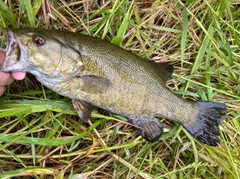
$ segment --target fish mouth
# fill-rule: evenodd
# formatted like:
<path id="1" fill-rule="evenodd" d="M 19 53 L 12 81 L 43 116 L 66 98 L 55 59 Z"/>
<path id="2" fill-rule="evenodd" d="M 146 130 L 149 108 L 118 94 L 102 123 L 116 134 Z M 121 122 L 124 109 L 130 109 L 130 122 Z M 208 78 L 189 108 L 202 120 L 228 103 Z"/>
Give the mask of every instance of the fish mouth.
<path id="1" fill-rule="evenodd" d="M 26 58 L 26 49 L 23 44 L 19 41 L 11 30 L 4 30 L 5 33 L 7 37 L 5 41 L 6 47 L 4 50 L 6 53 L 6 58 L 0 70 L 4 72 L 23 71 L 27 71 L 26 62 L 25 64 Z"/>

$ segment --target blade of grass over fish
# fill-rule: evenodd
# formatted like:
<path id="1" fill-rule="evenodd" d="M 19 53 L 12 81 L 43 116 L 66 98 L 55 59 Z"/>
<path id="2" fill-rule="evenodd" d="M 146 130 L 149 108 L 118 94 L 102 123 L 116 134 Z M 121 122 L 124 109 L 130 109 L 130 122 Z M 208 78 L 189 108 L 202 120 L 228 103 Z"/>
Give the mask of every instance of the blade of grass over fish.
<path id="1" fill-rule="evenodd" d="M 31 27 L 36 27 L 35 21 L 35 17 L 33 11 L 32 4 L 31 6 L 31 1 L 29 0 L 24 0 L 26 8 L 27 14 L 28 19 Z"/>
<path id="2" fill-rule="evenodd" d="M 11 1 L 7 1 L 9 2 L 8 6 L 3 2 L 5 1 L 0 1 L 0 10 L 1 16 L 4 16 L 11 24 L 15 29 L 17 26 L 16 20 L 16 16 L 15 13 L 12 12 L 12 8 Z"/>
<path id="3" fill-rule="evenodd" d="M 183 22 L 182 31 L 181 46 L 181 67 L 183 67 L 184 57 L 185 48 L 187 43 L 186 44 L 187 39 L 188 25 L 188 17 L 186 9 L 186 7 L 184 7 L 183 10 L 182 14 L 183 16 Z"/>

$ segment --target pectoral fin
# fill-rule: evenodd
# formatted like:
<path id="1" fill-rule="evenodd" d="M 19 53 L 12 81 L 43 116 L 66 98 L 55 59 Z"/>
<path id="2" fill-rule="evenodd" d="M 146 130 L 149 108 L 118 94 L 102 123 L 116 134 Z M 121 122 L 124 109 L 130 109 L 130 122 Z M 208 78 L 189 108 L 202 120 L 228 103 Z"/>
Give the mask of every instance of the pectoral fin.
<path id="1" fill-rule="evenodd" d="M 148 141 L 153 142 L 157 141 L 162 134 L 163 132 L 163 127 L 162 123 L 158 119 L 153 116 L 131 116 L 129 117 L 128 117 L 130 122 L 136 127 L 137 127 L 142 137 Z"/>
<path id="2" fill-rule="evenodd" d="M 102 93 L 107 91 L 111 86 L 111 81 L 109 79 L 102 77 L 91 75 L 88 75 L 79 77 L 82 81 L 83 83 L 82 89 L 81 90 L 86 92 L 89 93 Z"/>
<path id="3" fill-rule="evenodd" d="M 79 116 L 84 122 L 88 122 L 90 120 L 91 114 L 92 106 L 91 104 L 84 101 L 77 100 L 73 99 L 72 102 L 73 106 L 75 110 Z"/>

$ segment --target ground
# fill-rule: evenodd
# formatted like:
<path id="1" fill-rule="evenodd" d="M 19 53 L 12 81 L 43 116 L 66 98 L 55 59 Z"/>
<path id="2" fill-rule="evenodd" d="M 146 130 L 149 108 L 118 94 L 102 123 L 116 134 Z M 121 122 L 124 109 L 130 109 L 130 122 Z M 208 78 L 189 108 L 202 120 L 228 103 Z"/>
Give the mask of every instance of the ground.
<path id="1" fill-rule="evenodd" d="M 165 127 L 164 133 L 157 143 L 150 143 L 144 140 L 133 126 L 123 117 L 96 108 L 92 110 L 91 125 L 81 122 L 72 107 L 70 99 L 62 97 L 41 85 L 33 76 L 29 75 L 22 81 L 16 82 L 8 87 L 4 95 L 0 99 L 0 178 L 114 178 L 118 179 L 133 178 L 172 178 L 226 178 L 240 178 L 240 125 L 239 121 L 240 115 L 240 57 L 239 53 L 240 41 L 239 37 L 240 33 L 239 28 L 240 1 L 186 0 L 188 1 L 172 0 L 129 1 L 123 0 L 111 1 L 107 0 L 93 1 L 55 1 L 27 0 L 23 1 L 0 1 L 0 28 L 12 28 L 33 27 L 57 29 L 71 31 L 101 38 L 111 42 L 144 58 L 162 62 L 168 61 L 174 65 L 174 72 L 167 85 L 180 96 L 187 99 L 222 102 L 227 105 L 227 117 L 219 128 L 221 132 L 221 143 L 216 147 L 210 147 L 196 140 L 180 125 L 165 119 L 160 119 Z M 1 35 L 1 47 L 4 47 L 4 35 Z"/>

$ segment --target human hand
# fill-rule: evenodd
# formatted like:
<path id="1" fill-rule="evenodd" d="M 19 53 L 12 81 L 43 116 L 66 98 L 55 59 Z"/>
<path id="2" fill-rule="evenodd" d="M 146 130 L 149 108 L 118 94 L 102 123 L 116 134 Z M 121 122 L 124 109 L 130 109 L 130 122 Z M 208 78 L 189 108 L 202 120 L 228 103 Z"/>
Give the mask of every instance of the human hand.
<path id="1" fill-rule="evenodd" d="M 5 86 L 11 84 L 15 79 L 17 80 L 21 80 L 25 78 L 26 74 L 25 72 L 20 71 L 18 72 L 14 72 L 10 73 L 0 72 L 0 96 L 2 96 L 2 94 L 3 94 L 5 90 Z M 4 50 L 0 48 L 0 67 L 3 64 L 6 58 L 6 54 Z"/>

